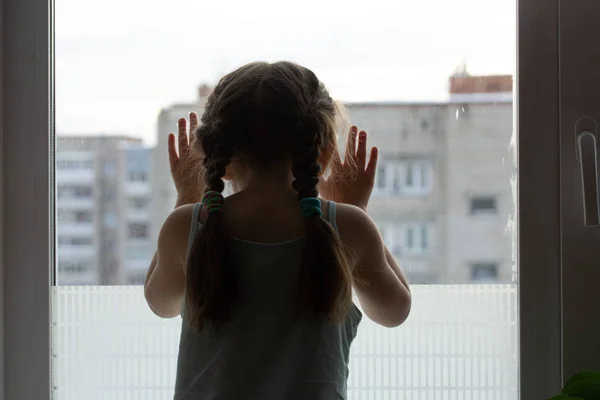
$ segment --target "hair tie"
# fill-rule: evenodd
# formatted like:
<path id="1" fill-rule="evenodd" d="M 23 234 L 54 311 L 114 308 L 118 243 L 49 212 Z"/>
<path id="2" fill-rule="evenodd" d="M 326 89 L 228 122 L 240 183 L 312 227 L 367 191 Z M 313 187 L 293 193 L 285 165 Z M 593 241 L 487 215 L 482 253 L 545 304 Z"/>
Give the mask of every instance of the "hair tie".
<path id="1" fill-rule="evenodd" d="M 322 216 L 321 203 L 320 199 L 313 197 L 307 197 L 300 200 L 300 204 L 304 217 L 307 218 L 317 215 L 318 216 Z"/>
<path id="2" fill-rule="evenodd" d="M 201 201 L 203 205 L 204 210 L 210 215 L 211 213 L 218 212 L 222 211 L 224 200 L 222 193 L 217 191 L 207 191 L 202 197 Z"/>

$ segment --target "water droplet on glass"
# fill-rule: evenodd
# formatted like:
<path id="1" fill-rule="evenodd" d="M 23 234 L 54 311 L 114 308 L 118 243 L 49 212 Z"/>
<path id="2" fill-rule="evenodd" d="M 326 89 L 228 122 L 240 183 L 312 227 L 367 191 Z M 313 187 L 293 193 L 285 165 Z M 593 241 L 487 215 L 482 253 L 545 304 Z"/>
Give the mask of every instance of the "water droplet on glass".
<path id="1" fill-rule="evenodd" d="M 504 167 L 505 165 L 505 157 L 502 157 L 501 162 L 501 166 Z"/>
<path id="2" fill-rule="evenodd" d="M 457 108 L 456 112 L 455 116 L 456 114 L 456 120 L 458 120 L 459 116 L 459 111 Z"/>

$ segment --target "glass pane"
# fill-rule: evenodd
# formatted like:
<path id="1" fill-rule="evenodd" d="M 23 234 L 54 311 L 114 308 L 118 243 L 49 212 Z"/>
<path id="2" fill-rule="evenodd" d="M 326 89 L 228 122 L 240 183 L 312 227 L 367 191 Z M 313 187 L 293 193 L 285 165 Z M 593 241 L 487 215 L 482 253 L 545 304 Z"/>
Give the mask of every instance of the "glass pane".
<path id="1" fill-rule="evenodd" d="M 170 176 L 166 147 L 168 133 L 175 130 L 177 119 L 193 111 L 201 113 L 208 92 L 222 74 L 248 61 L 289 59 L 308 66 L 327 85 L 333 97 L 347 103 L 350 121 L 369 132 L 370 144 L 380 148 L 380 161 L 369 211 L 387 245 L 411 281 L 414 307 L 408 321 L 396 329 L 381 328 L 364 317 L 351 351 L 348 399 L 383 399 L 518 400 L 517 285 L 514 220 L 513 76 L 515 71 L 515 1 L 435 0 L 372 1 L 355 8 L 341 1 L 282 4 L 268 0 L 223 2 L 106 0 L 55 0 L 56 186 L 57 285 L 53 289 L 53 391 L 55 399 L 172 399 L 181 319 L 161 320 L 147 308 L 141 286 L 156 246 L 158 229 L 175 204 L 176 194 Z"/>

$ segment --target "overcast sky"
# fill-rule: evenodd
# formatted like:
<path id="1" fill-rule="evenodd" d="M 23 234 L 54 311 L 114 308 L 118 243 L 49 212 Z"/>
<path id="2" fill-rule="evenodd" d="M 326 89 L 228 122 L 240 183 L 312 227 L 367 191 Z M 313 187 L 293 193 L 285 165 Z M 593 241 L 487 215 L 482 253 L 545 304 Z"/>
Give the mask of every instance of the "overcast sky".
<path id="1" fill-rule="evenodd" d="M 155 141 L 157 116 L 161 108 L 177 103 L 194 101 L 199 83 L 213 83 L 223 74 L 244 63 L 257 60 L 274 61 L 284 59 L 298 62 L 314 70 L 336 99 L 348 101 L 394 100 L 418 101 L 446 99 L 447 79 L 463 60 L 472 74 L 513 73 L 515 68 L 515 0 L 371 0 L 360 2 L 333 0 L 308 0 L 296 1 L 274 0 L 236 1 L 165 0 L 55 0 L 56 98 L 56 124 L 58 133 L 122 133 L 143 138 L 149 145 Z"/>

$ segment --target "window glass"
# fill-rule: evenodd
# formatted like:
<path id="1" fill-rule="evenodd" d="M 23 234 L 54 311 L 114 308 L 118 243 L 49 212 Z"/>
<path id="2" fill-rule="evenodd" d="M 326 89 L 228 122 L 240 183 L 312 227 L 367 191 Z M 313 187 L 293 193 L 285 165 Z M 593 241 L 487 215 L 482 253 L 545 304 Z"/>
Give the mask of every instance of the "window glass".
<path id="1" fill-rule="evenodd" d="M 496 214 L 497 210 L 496 211 L 497 203 L 496 198 L 492 196 L 475 196 L 470 199 L 470 211 L 472 215 L 481 214 Z"/>
<path id="2" fill-rule="evenodd" d="M 332 97 L 345 103 L 350 123 L 369 132 L 369 144 L 379 148 L 380 160 L 368 211 L 380 230 L 384 242 L 411 282 L 414 306 L 410 319 L 398 329 L 384 329 L 364 318 L 352 348 L 348 399 L 473 399 L 518 400 L 517 285 L 512 181 L 516 173 L 511 144 L 514 122 L 513 83 L 516 62 L 515 1 L 438 0 L 374 1 L 358 5 L 338 0 L 294 4 L 269 0 L 219 2 L 108 0 L 54 0 L 56 145 L 57 285 L 53 295 L 53 345 L 53 393 L 56 399 L 164 399 L 173 397 L 174 374 L 181 319 L 160 320 L 146 307 L 142 286 L 149 261 L 153 257 L 160 227 L 175 205 L 176 196 L 167 158 L 167 135 L 175 129 L 177 120 L 193 110 L 201 114 L 208 94 L 221 75 L 248 61 L 290 59 L 311 68 L 329 89 Z M 346 144 L 345 130 L 338 137 L 341 151 Z"/>

